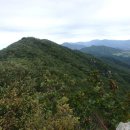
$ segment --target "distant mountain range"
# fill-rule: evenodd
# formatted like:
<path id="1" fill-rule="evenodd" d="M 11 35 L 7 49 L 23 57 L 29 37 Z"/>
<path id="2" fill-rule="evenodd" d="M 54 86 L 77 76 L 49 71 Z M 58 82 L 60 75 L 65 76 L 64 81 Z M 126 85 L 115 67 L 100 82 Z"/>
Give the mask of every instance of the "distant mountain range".
<path id="1" fill-rule="evenodd" d="M 100 46 L 106 46 L 120 49 L 125 50 L 130 50 L 130 40 L 91 40 L 93 41 L 83 42 L 74 42 L 76 43 L 66 42 L 62 44 L 62 45 L 69 48 L 79 50 L 85 47 L 88 47 L 93 45 Z"/>
<path id="2" fill-rule="evenodd" d="M 94 56 L 95 56 L 111 66 L 112 66 L 116 69 L 120 70 L 124 70 L 126 72 L 130 72 L 130 50 L 128 50 L 130 45 L 128 46 L 126 46 L 130 43 L 125 43 L 125 41 L 121 41 L 119 44 L 119 41 L 115 41 L 112 43 L 116 43 L 112 45 L 116 47 L 115 48 L 113 47 L 108 47 L 107 44 L 105 43 L 109 43 L 111 41 L 109 40 L 101 40 L 103 41 L 97 40 L 97 43 L 95 39 L 95 41 L 92 41 L 85 44 L 86 43 L 74 43 L 76 44 L 72 43 L 64 43 L 63 46 L 65 46 L 73 50 L 78 50 L 84 53 L 93 55 Z M 121 45 L 122 47 L 124 43 L 124 48 L 121 49 Z M 107 45 L 99 45 L 101 44 L 106 44 Z M 88 46 L 89 47 L 84 47 L 84 45 Z M 92 44 L 96 44 L 97 45 L 92 45 Z M 108 44 L 111 45 L 113 44 Z M 115 46 L 118 45 L 120 46 Z M 103 42 L 104 41 L 106 42 Z"/>

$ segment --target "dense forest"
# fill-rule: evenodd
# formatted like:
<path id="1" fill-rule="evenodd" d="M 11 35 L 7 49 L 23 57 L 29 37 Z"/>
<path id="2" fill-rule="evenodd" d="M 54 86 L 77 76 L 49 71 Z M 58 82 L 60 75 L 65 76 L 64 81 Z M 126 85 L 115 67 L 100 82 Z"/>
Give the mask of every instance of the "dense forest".
<path id="1" fill-rule="evenodd" d="M 53 42 L 45 39 L 38 39 L 31 37 L 26 37 L 28 38 L 23 38 L 4 49 L 0 51 L 0 130 L 115 130 L 116 126 L 122 121 L 126 122 L 130 120 L 130 73 L 123 69 L 115 69 L 114 67 L 91 55 L 82 53 L 83 52 L 68 49 Z"/>

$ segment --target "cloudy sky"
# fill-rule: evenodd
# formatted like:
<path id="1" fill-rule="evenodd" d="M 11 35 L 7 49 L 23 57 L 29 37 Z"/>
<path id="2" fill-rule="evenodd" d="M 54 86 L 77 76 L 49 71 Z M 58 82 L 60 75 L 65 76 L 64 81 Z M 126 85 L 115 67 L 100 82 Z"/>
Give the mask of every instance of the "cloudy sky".
<path id="1" fill-rule="evenodd" d="M 60 44 L 64 42 L 68 42 L 87 41 L 94 39 L 130 39 L 130 0 L 0 0 L 0 49 L 1 49 L 14 42 L 22 38 L 23 37 L 32 36 L 43 39 L 49 39 L 54 41 Z"/>

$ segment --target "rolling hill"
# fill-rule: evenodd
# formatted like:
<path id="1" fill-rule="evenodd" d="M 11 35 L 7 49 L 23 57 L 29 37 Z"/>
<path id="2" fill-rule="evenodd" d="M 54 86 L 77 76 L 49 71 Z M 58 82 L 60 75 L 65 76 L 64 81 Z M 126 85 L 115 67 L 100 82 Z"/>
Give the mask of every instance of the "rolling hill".
<path id="1" fill-rule="evenodd" d="M 66 48 L 46 39 L 38 39 L 31 37 L 27 37 L 20 40 L 12 44 L 6 48 L 0 51 L 0 129 L 6 130 L 33 129 L 57 130 L 64 129 L 74 130 L 95 129 L 102 129 L 107 128 L 110 130 L 114 130 L 116 126 L 120 121 L 124 121 L 128 120 L 129 113 L 128 109 L 129 109 L 128 101 L 129 87 L 130 82 L 129 78 L 129 74 L 123 70 L 119 71 L 114 68 L 91 55 L 76 51 Z"/>
<path id="2" fill-rule="evenodd" d="M 113 56 L 120 53 L 120 55 L 123 51 L 122 50 L 109 47 L 105 46 L 98 46 L 92 45 L 94 46 L 86 47 L 81 49 L 82 52 L 87 52 L 89 55 L 89 53 L 97 56 Z"/>
<path id="3" fill-rule="evenodd" d="M 85 52 L 83 53 L 91 54 L 97 57 L 98 58 L 102 59 L 105 63 L 107 63 L 112 66 L 115 66 L 115 68 L 120 68 L 121 70 L 121 68 L 129 72 L 130 70 L 130 62 L 129 51 L 126 51 L 122 50 L 113 48 L 104 46 L 93 46 L 89 47 L 86 47 L 81 49 L 80 51 Z"/>

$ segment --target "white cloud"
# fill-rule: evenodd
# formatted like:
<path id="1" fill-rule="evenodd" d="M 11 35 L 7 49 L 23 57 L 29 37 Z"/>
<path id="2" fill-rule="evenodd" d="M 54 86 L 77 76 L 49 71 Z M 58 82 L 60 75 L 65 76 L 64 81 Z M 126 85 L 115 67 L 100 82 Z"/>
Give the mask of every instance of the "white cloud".
<path id="1" fill-rule="evenodd" d="M 40 38 L 47 38 L 56 42 L 61 43 L 65 41 L 85 41 L 93 39 L 121 39 L 129 39 L 130 27 L 129 25 L 130 21 L 130 7 L 129 9 L 130 1 L 128 0 L 61 0 L 25 0 L 27 1 L 19 0 L 0 0 L 0 49 L 15 41 L 19 40 L 22 36 L 32 36 Z"/>
<path id="2" fill-rule="evenodd" d="M 130 1 L 128 0 L 108 0 L 104 6 L 100 11 L 98 17 L 100 17 L 105 20 L 114 21 L 118 21 L 119 23 L 120 19 L 122 21 L 129 19 L 130 21 L 130 15 L 129 10 L 130 12 L 129 4 L 130 6 Z"/>

